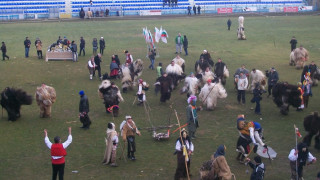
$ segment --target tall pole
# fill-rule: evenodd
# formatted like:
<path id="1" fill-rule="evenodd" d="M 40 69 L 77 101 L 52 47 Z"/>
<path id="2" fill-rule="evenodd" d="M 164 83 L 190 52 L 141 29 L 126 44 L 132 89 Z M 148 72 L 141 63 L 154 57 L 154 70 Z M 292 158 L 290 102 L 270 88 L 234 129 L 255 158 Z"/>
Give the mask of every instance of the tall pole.
<path id="1" fill-rule="evenodd" d="M 294 125 L 295 133 L 295 137 L 296 145 L 295 147 L 297 147 L 294 149 L 298 150 L 297 143 L 297 128 L 295 124 Z M 299 176 L 298 178 L 299 175 L 298 174 L 298 158 L 296 161 L 296 180 L 298 180 Z"/>

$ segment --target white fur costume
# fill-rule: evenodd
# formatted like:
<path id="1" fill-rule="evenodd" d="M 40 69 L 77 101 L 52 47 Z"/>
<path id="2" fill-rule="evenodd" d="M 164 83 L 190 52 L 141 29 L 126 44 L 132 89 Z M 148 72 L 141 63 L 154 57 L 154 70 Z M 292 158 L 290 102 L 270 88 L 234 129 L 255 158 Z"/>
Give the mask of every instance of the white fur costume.
<path id="1" fill-rule="evenodd" d="M 133 85 L 132 79 L 131 78 L 130 71 L 129 67 L 125 66 L 123 66 L 122 69 L 122 75 L 123 75 L 121 83 L 122 83 L 122 89 L 125 88 L 129 88 L 131 89 Z"/>
<path id="2" fill-rule="evenodd" d="M 258 83 L 260 84 L 260 88 L 263 90 L 265 90 L 266 81 L 266 77 L 262 71 L 258 70 L 257 69 L 255 73 L 252 71 L 251 71 L 250 75 L 251 73 L 250 77 L 251 85 L 250 90 L 253 90 L 255 88 L 255 84 Z"/>
<path id="3" fill-rule="evenodd" d="M 187 93 L 190 95 L 196 95 L 197 92 L 198 94 L 198 86 L 200 85 L 200 81 L 195 77 L 193 77 L 189 76 L 185 78 L 185 82 L 183 88 L 182 86 L 181 93 L 189 92 Z"/>
<path id="4" fill-rule="evenodd" d="M 243 16 L 239 16 L 238 20 L 239 24 L 238 30 L 237 32 L 238 40 L 246 40 L 246 37 L 244 33 L 244 18 Z"/>
<path id="5" fill-rule="evenodd" d="M 166 73 L 168 74 L 172 74 L 181 75 L 183 74 L 183 71 L 181 67 L 177 64 L 174 64 L 172 67 L 172 64 L 169 64 L 166 69 Z"/>
<path id="6" fill-rule="evenodd" d="M 210 71 L 206 71 L 202 73 L 202 82 L 204 85 L 207 81 L 207 80 L 211 79 L 209 80 L 214 80 L 214 79 L 216 76 L 213 72 L 209 70 Z"/>
<path id="7" fill-rule="evenodd" d="M 181 68 L 184 63 L 185 65 L 185 60 L 180 57 L 179 58 L 177 57 L 172 60 L 173 61 L 176 63 L 174 64 L 178 64 Z"/>
<path id="8" fill-rule="evenodd" d="M 307 61 L 309 57 L 309 53 L 305 48 L 301 47 L 300 47 L 298 48 L 297 48 L 290 53 L 290 63 L 288 64 L 293 65 L 295 65 L 297 69 L 300 69 L 304 67 L 305 63 L 305 61 Z"/>
<path id="9" fill-rule="evenodd" d="M 227 97 L 227 93 L 225 89 L 221 83 L 211 83 L 210 85 L 206 84 L 204 86 L 201 90 L 200 95 L 199 93 L 199 98 L 207 108 L 209 110 L 213 110 L 217 105 L 217 99 L 220 98 L 225 98 Z"/>
<path id="10" fill-rule="evenodd" d="M 223 73 L 224 77 L 228 78 L 229 76 L 229 71 L 227 67 L 228 66 L 224 66 L 224 69 Z"/>

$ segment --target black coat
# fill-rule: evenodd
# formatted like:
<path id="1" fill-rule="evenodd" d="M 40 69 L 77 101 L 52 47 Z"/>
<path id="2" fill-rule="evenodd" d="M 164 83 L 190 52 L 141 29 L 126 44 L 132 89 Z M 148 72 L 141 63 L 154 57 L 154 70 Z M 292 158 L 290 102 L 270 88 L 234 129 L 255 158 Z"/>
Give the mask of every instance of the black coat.
<path id="1" fill-rule="evenodd" d="M 25 48 L 30 48 L 31 42 L 30 40 L 25 40 L 24 42 Z"/>
<path id="2" fill-rule="evenodd" d="M 188 48 L 188 41 L 187 37 L 184 37 L 183 43 L 183 47 L 186 48 Z"/>
<path id="3" fill-rule="evenodd" d="M 268 75 L 268 85 L 271 85 L 272 86 L 276 84 L 279 79 L 277 71 L 271 72 L 273 73 L 269 72 Z"/>
<path id="4" fill-rule="evenodd" d="M 80 100 L 79 107 L 79 111 L 80 113 L 84 112 L 88 113 L 89 111 L 89 103 L 88 99 L 86 95 L 82 95 Z"/>
<path id="5" fill-rule="evenodd" d="M 80 46 L 81 50 L 83 48 L 85 48 L 85 41 L 86 40 L 82 39 L 80 41 Z"/>
<path id="6" fill-rule="evenodd" d="M 7 51 L 6 46 L 3 44 L 1 47 L 1 49 L 2 53 L 6 53 Z"/>
<path id="7" fill-rule="evenodd" d="M 101 59 L 97 54 L 94 58 L 94 61 L 97 66 L 96 68 L 100 68 Z"/>
<path id="8" fill-rule="evenodd" d="M 103 39 L 99 41 L 100 48 L 103 49 L 105 48 L 105 40 Z"/>
<path id="9" fill-rule="evenodd" d="M 223 77 L 225 63 L 221 62 L 217 62 L 215 65 L 214 71 L 218 78 L 219 76 L 220 78 Z"/>

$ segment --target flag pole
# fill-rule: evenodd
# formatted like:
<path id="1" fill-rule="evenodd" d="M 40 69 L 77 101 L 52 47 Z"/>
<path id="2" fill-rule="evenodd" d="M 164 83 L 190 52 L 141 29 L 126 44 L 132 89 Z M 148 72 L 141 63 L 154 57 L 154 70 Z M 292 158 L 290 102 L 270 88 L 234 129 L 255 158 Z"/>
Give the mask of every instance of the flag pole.
<path id="1" fill-rule="evenodd" d="M 297 128 L 295 124 L 294 123 L 295 135 L 295 139 L 296 145 L 295 146 L 296 148 L 294 149 L 298 150 L 297 143 Z M 299 176 L 298 178 L 299 174 L 298 176 L 298 158 L 296 161 L 295 167 L 296 165 L 296 180 L 298 180 Z"/>

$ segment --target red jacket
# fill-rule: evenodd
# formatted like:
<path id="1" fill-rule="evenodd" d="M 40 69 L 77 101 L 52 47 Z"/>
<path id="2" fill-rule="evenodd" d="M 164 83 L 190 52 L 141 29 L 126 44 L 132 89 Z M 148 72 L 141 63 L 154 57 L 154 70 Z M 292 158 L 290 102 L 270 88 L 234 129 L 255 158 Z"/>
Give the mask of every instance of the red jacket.
<path id="1" fill-rule="evenodd" d="M 52 164 L 61 164 L 65 163 L 65 157 L 63 157 L 67 155 L 67 153 L 65 149 L 64 149 L 62 144 L 60 143 L 55 143 L 57 144 L 52 144 L 51 149 L 51 156 L 62 156 L 62 158 L 57 159 L 53 159 L 52 157 Z"/>

